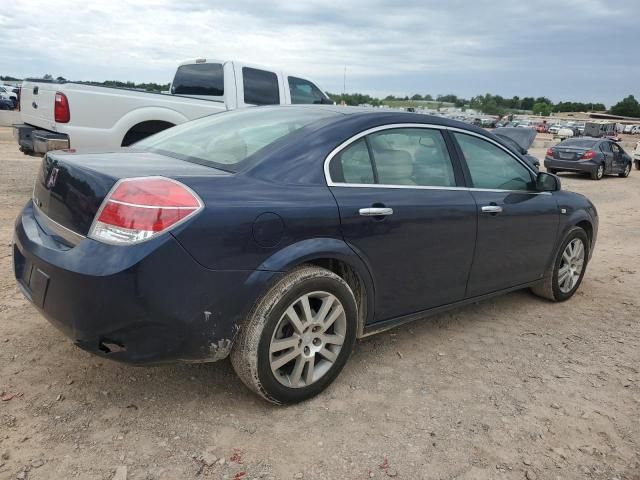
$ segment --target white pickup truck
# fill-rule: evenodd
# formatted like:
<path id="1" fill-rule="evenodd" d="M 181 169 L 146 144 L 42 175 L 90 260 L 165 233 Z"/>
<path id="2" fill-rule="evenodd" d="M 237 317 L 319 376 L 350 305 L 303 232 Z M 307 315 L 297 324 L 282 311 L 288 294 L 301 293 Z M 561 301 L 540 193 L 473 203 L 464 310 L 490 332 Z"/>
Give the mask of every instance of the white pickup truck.
<path id="1" fill-rule="evenodd" d="M 126 146 L 169 127 L 197 118 L 222 111 L 253 105 L 333 103 L 314 82 L 301 76 L 291 76 L 281 71 L 232 61 L 219 61 L 208 59 L 193 59 L 181 63 L 177 68 L 169 93 L 157 93 L 68 82 L 26 80 L 22 84 L 20 104 L 22 124 L 14 125 L 14 134 L 22 151 L 28 154 L 43 154 L 50 150 L 70 148 L 83 149 L 106 149 Z"/>

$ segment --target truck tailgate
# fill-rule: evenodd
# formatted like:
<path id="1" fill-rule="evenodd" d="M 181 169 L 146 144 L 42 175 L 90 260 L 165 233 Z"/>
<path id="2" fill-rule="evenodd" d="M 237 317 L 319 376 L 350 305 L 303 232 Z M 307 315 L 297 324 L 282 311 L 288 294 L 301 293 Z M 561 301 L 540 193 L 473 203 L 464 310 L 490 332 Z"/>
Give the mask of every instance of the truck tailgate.
<path id="1" fill-rule="evenodd" d="M 22 85 L 21 98 L 21 114 L 23 122 L 35 126 L 45 129 L 51 130 L 55 128 L 54 113 L 54 108 L 55 94 L 57 90 L 56 84 L 24 81 Z"/>

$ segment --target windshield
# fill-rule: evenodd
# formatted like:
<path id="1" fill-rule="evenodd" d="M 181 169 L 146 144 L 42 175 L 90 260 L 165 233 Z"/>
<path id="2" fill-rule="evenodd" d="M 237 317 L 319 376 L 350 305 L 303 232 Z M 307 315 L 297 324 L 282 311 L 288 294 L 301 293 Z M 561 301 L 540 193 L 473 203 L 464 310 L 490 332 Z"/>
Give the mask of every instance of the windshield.
<path id="1" fill-rule="evenodd" d="M 249 108 L 216 114 L 179 125 L 142 140 L 134 147 L 181 159 L 215 167 L 226 171 L 235 172 L 240 169 L 240 163 L 259 150 L 315 121 L 339 114 L 332 110 L 316 108 L 275 108 L 251 107 Z"/>
<path id="2" fill-rule="evenodd" d="M 580 139 L 568 139 L 561 143 L 562 146 L 567 146 L 583 148 L 591 148 L 597 143 L 597 139 L 596 141 L 592 140 Z"/>

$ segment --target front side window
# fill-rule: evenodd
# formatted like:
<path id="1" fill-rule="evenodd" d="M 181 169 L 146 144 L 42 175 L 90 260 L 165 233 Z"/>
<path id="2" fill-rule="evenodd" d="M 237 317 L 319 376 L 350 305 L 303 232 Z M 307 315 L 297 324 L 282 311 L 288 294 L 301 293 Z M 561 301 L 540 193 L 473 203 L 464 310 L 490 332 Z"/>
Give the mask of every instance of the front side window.
<path id="1" fill-rule="evenodd" d="M 277 75 L 273 72 L 246 67 L 243 67 L 244 102 L 247 104 L 262 105 L 280 104 L 278 81 Z"/>
<path id="2" fill-rule="evenodd" d="M 184 95 L 221 96 L 224 95 L 224 76 L 222 64 L 205 63 L 199 64 L 189 64 L 178 67 L 171 89 L 172 93 Z"/>
<path id="3" fill-rule="evenodd" d="M 617 155 L 618 154 L 622 151 L 621 150 L 620 146 L 614 143 L 613 143 L 611 144 L 610 144 L 612 152 Z"/>
<path id="4" fill-rule="evenodd" d="M 453 133 L 462 151 L 468 167 L 474 187 L 487 189 L 510 190 L 535 190 L 535 182 L 530 171 L 513 157 L 497 146 L 483 139 L 470 135 L 455 132 Z"/>
<path id="5" fill-rule="evenodd" d="M 292 104 L 321 104 L 326 98 L 319 88 L 309 81 L 307 80 L 295 77 L 288 77 L 288 81 L 291 97 Z"/>

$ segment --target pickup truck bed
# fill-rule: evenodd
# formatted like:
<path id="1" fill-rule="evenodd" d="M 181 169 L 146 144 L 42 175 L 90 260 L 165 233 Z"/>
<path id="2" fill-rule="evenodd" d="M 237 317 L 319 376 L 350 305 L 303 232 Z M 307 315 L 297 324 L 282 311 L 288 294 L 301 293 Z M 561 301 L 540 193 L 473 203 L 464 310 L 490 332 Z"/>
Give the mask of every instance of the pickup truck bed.
<path id="1" fill-rule="evenodd" d="M 195 118 L 227 110 L 226 104 L 222 100 L 207 99 L 110 87 L 105 87 L 69 82 L 42 82 L 25 81 L 22 86 L 21 109 L 23 124 L 16 126 L 15 132 L 22 151 L 44 153 L 49 150 L 63 148 L 91 149 L 97 147 L 108 149 L 128 145 L 150 134 Z M 70 121 L 66 123 L 55 122 L 56 93 L 61 93 L 67 98 Z"/>

